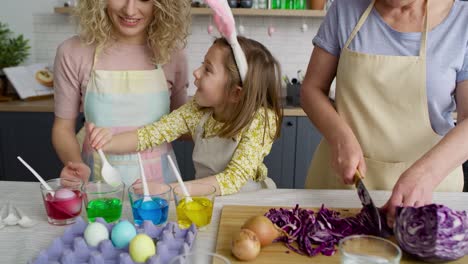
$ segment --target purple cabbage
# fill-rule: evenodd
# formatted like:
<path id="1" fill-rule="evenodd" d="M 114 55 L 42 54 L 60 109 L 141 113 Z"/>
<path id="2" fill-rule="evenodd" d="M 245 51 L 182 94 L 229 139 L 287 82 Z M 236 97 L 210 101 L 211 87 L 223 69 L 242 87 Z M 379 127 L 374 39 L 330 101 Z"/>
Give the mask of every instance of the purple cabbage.
<path id="1" fill-rule="evenodd" d="M 432 204 L 417 208 L 413 207 L 398 207 L 396 213 L 396 218 L 394 232 L 399 245 L 406 252 L 425 261 L 430 262 L 448 261 L 457 259 L 462 257 L 468 253 L 468 218 L 465 211 L 456 211 L 442 205 Z"/>
<path id="2" fill-rule="evenodd" d="M 341 218 L 339 212 L 327 209 L 323 205 L 315 215 L 312 210 L 299 208 L 298 204 L 294 209 L 272 208 L 265 215 L 276 225 L 284 231 L 288 235 L 277 238 L 276 242 L 280 241 L 285 243 L 286 246 L 293 251 L 303 255 L 314 256 L 320 253 L 329 256 L 335 254 L 335 245 L 343 238 L 347 236 L 358 234 L 377 235 L 379 232 L 370 220 L 370 216 L 366 207 L 357 215 L 353 217 Z M 297 247 L 294 246 L 293 242 L 297 242 Z"/>

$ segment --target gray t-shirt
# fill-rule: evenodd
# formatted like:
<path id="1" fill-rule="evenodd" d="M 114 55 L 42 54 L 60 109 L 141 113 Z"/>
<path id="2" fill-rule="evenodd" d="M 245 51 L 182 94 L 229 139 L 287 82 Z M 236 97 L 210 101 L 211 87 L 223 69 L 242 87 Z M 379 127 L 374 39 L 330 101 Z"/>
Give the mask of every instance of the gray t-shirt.
<path id="1" fill-rule="evenodd" d="M 440 135 L 445 135 L 455 124 L 450 114 L 456 109 L 455 90 L 457 83 L 468 79 L 468 2 L 455 1 L 449 15 L 437 26 L 428 33 L 427 56 L 427 92 L 429 112 L 431 124 L 434 131 Z M 399 32 L 391 28 L 374 8 L 354 39 L 348 47 L 354 51 L 371 54 L 407 56 L 417 56 L 419 53 L 421 33 L 413 32 L 409 33 Z M 371 2 L 371 0 L 335 0 L 328 10 L 327 15 L 312 42 L 338 58 L 342 49 L 362 14 Z"/>

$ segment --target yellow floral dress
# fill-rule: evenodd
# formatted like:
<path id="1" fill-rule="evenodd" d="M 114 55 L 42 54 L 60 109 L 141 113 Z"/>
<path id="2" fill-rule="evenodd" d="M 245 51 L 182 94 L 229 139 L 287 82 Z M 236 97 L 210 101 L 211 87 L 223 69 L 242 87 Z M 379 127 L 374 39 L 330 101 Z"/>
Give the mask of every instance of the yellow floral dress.
<path id="1" fill-rule="evenodd" d="M 270 109 L 267 110 L 269 124 L 265 129 L 265 111 L 262 109 L 254 113 L 253 120 L 233 139 L 239 142 L 231 160 L 228 164 L 225 170 L 215 175 L 222 195 L 230 194 L 238 192 L 243 185 L 250 179 L 259 182 L 264 180 L 267 175 L 267 169 L 263 162 L 264 157 L 269 154 L 273 143 L 273 136 L 276 132 L 276 113 Z M 178 109 L 163 117 L 158 121 L 138 129 L 138 151 L 145 150 L 166 142 L 171 142 L 185 134 L 194 135 L 196 129 L 199 123 L 206 112 L 198 106 L 194 99 Z M 224 123 L 216 121 L 211 115 L 204 126 L 205 138 L 213 137 L 217 135 Z"/>

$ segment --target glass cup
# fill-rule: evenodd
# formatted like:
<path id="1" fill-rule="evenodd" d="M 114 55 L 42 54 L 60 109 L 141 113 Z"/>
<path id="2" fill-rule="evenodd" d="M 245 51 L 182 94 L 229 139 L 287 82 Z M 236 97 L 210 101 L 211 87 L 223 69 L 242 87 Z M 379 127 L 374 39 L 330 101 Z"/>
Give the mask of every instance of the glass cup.
<path id="1" fill-rule="evenodd" d="M 148 187 L 149 195 L 147 199 L 143 193 L 143 184 L 140 182 L 136 182 L 129 187 L 128 190 L 129 199 L 135 224 L 139 226 L 143 223 L 144 220 L 151 220 L 156 225 L 160 225 L 166 223 L 168 216 L 170 195 L 172 189 L 170 185 L 163 183 L 158 183 L 154 181 L 148 181 Z"/>
<path id="2" fill-rule="evenodd" d="M 40 186 L 41 192 L 49 223 L 55 225 L 65 225 L 74 223 L 77 217 L 80 215 L 82 207 L 82 201 L 83 195 L 81 191 L 83 181 L 77 178 L 69 179 L 56 178 L 45 181 L 52 189 L 51 191 L 47 190 L 42 184 Z"/>
<path id="3" fill-rule="evenodd" d="M 87 217 L 90 222 L 94 222 L 97 217 L 102 217 L 108 223 L 114 222 L 120 219 L 122 212 L 123 201 L 124 195 L 124 182 L 117 186 L 113 186 L 101 181 L 92 181 L 94 182 L 89 182 L 83 186 L 83 193 L 85 194 L 84 198 L 86 207 Z"/>
<path id="4" fill-rule="evenodd" d="M 176 186 L 173 190 L 176 207 L 177 223 L 181 229 L 189 228 L 193 222 L 198 228 L 202 228 L 208 225 L 211 221 L 216 188 L 210 184 L 192 183 L 187 183 L 186 186 L 192 201 L 188 201 L 182 191 L 181 186 Z"/>
<path id="5" fill-rule="evenodd" d="M 169 264 L 204 264 L 208 263 L 217 264 L 230 264 L 231 262 L 225 257 L 221 255 L 215 253 L 211 253 L 193 252 L 177 256 L 171 260 Z"/>
<path id="6" fill-rule="evenodd" d="M 366 235 L 352 235 L 354 236 L 349 236 L 343 239 L 339 242 L 339 250 L 341 254 L 341 264 L 357 264 L 361 263 L 372 264 L 399 264 L 402 254 L 400 249 L 397 245 L 390 241 L 379 237 Z"/>

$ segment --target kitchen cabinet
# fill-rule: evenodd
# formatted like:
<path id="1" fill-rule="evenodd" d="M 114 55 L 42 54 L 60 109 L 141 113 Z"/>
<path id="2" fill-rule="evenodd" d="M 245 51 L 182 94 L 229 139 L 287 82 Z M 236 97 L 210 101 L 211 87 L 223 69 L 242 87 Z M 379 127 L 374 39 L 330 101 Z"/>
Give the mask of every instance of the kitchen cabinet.
<path id="1" fill-rule="evenodd" d="M 297 117 L 298 121 L 298 125 L 296 137 L 296 148 L 295 169 L 294 173 L 295 177 L 294 188 L 304 188 L 304 186 L 310 162 L 316 149 L 322 138 L 322 136 L 320 133 L 310 121 L 307 117 Z"/>
<path id="2" fill-rule="evenodd" d="M 195 171 L 192 160 L 192 155 L 194 144 L 192 141 L 184 140 L 177 140 L 172 143 L 177 160 L 180 172 L 182 177 L 184 181 L 189 180 L 193 180 L 195 177 Z"/>
<path id="3" fill-rule="evenodd" d="M 294 161 L 296 156 L 295 152 L 296 148 L 297 117 L 285 116 L 281 126 L 281 137 L 275 141 L 269 155 L 265 157 L 264 161 L 268 169 L 268 175 L 276 184 L 278 188 L 294 188 Z"/>
<path id="4" fill-rule="evenodd" d="M 464 187 L 463 191 L 466 192 L 468 192 L 468 161 L 467 161 L 463 164 L 464 180 Z"/>
<path id="5" fill-rule="evenodd" d="M 35 177 L 17 160 L 17 156 L 20 156 L 34 168 L 43 178 L 48 179 L 53 178 L 58 176 L 62 167 L 61 163 L 56 155 L 51 143 L 51 129 L 54 117 L 53 113 L 19 112 L 0 112 L 0 154 L 0 180 L 31 181 L 35 181 Z"/>

